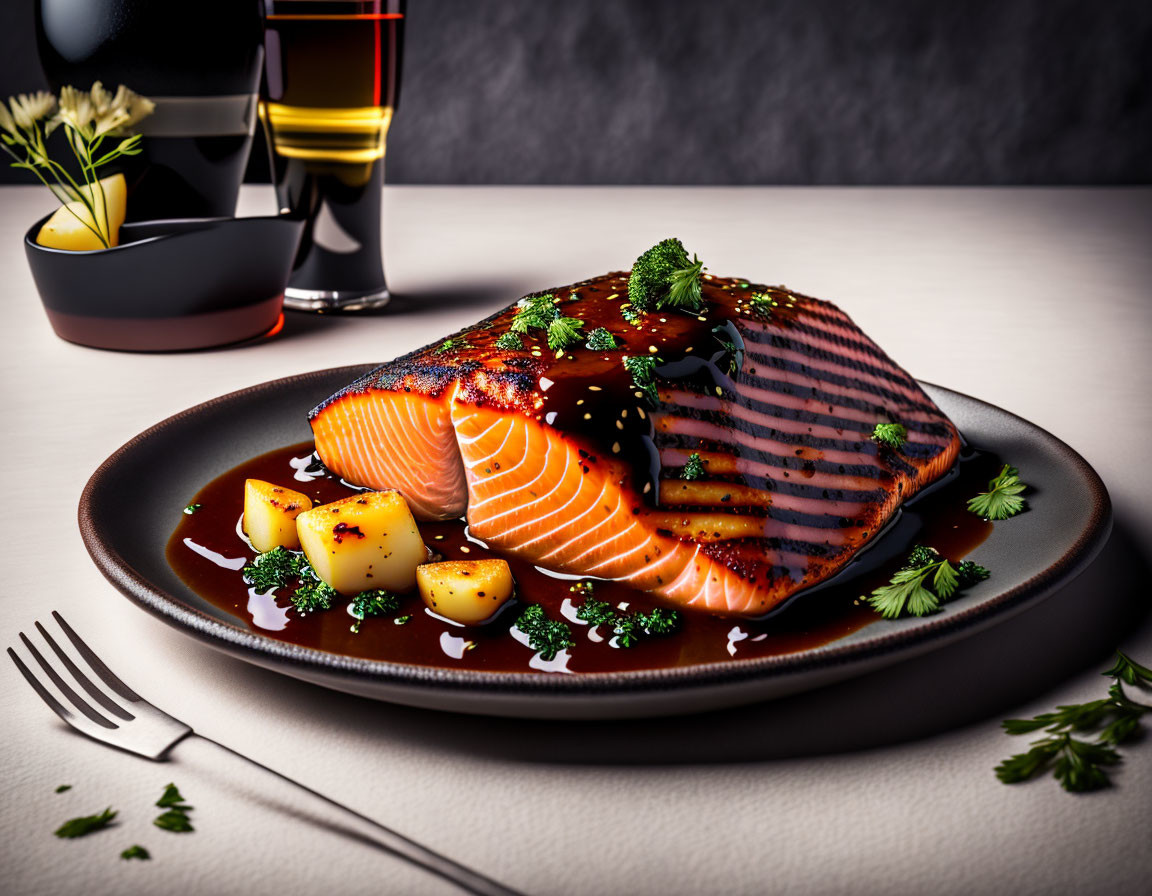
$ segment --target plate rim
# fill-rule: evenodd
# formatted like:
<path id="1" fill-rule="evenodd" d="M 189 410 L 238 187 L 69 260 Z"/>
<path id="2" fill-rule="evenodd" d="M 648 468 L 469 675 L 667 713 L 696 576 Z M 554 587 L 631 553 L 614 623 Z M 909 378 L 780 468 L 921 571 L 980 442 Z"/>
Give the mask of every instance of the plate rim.
<path id="1" fill-rule="evenodd" d="M 404 688 L 511 696 L 540 695 L 558 699 L 633 695 L 663 691 L 718 687 L 808 673 L 885 656 L 921 653 L 937 642 L 975 633 L 986 625 L 1048 595 L 1059 584 L 1077 574 L 1096 556 L 1111 530 L 1112 504 L 1105 484 L 1086 460 L 1066 443 L 1043 428 L 996 405 L 932 383 L 922 384 L 1022 423 L 1047 442 L 1047 447 L 1073 468 L 1088 487 L 1092 500 L 1087 525 L 1059 558 L 1024 581 L 985 601 L 862 641 L 838 645 L 834 642 L 804 651 L 699 665 L 563 675 L 455 669 L 444 666 L 425 666 L 363 658 L 297 645 L 222 621 L 184 603 L 139 573 L 104 536 L 98 522 L 100 493 L 111 476 L 150 441 L 191 417 L 265 393 L 345 376 L 350 381 L 379 364 L 360 364 L 323 368 L 266 381 L 217 396 L 172 415 L 137 434 L 110 454 L 89 477 L 80 497 L 77 516 L 82 539 L 95 565 L 110 583 L 133 603 L 180 631 L 221 650 L 267 667 L 287 665 L 321 675 Z"/>

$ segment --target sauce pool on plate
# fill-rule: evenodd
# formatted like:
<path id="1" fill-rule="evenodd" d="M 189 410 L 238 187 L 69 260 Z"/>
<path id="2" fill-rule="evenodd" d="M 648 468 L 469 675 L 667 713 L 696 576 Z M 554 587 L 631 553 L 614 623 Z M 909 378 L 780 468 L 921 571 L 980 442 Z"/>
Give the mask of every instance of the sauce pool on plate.
<path id="1" fill-rule="evenodd" d="M 674 634 L 648 638 L 629 648 L 618 647 L 609 631 L 582 623 L 574 610 L 587 597 L 577 584 L 592 581 L 594 597 L 611 605 L 646 612 L 660 605 L 651 596 L 622 584 L 561 575 L 490 550 L 470 536 L 463 521 L 418 523 L 424 541 L 440 560 L 473 560 L 501 557 L 509 562 L 518 594 L 495 619 L 482 626 L 460 626 L 428 612 L 416 592 L 402 597 L 398 612 L 357 622 L 341 600 L 328 610 L 299 614 L 284 591 L 258 595 L 243 579 L 241 569 L 256 557 L 240 528 L 245 479 L 258 478 L 303 492 L 319 505 L 358 491 L 323 469 L 312 456 L 312 444 L 306 441 L 249 459 L 206 485 L 191 499 L 196 511 L 183 514 L 167 546 L 167 561 L 187 586 L 204 600 L 234 617 L 237 624 L 278 640 L 343 655 L 399 663 L 499 672 L 548 673 L 606 672 L 698 665 L 799 652 L 834 641 L 880 619 L 860 597 L 886 582 L 905 559 L 911 546 L 905 538 L 881 537 L 870 549 L 884 560 L 870 572 L 842 575 L 818 589 L 800 593 L 781 611 L 760 621 L 681 610 L 681 625 Z M 1000 467 L 994 456 L 967 451 L 955 473 L 910 502 L 907 510 L 922 522 L 914 541 L 934 547 L 950 560 L 960 560 L 988 537 L 993 525 L 966 511 L 965 501 L 982 490 Z M 567 622 L 575 645 L 547 661 L 534 652 L 513 627 L 525 605 L 541 604 L 550 618 Z"/>

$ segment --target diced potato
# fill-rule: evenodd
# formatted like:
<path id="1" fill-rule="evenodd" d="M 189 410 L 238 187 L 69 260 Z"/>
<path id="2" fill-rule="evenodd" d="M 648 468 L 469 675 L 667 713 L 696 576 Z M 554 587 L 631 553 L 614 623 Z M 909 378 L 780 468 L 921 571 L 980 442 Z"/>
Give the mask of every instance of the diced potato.
<path id="1" fill-rule="evenodd" d="M 463 624 L 474 625 L 490 619 L 513 595 L 513 578 L 507 562 L 499 559 L 468 561 L 447 561 L 420 565 L 415 572 L 421 597 L 426 605 L 436 613 Z"/>
<path id="2" fill-rule="evenodd" d="M 296 522 L 301 547 L 317 575 L 330 586 L 343 594 L 354 594 L 364 590 L 383 589 L 393 591 L 410 591 L 416 586 L 416 567 L 427 559 L 427 551 L 407 503 L 397 490 L 361 493 L 301 513 Z"/>
<path id="3" fill-rule="evenodd" d="M 300 548 L 300 542 L 297 534 L 296 517 L 313 506 L 311 499 L 300 492 L 257 479 L 247 479 L 245 483 L 243 529 L 255 548 L 262 553 L 278 546 L 294 550 Z"/>
<path id="4" fill-rule="evenodd" d="M 77 200 L 61 206 L 42 227 L 37 236 L 37 243 L 47 247 L 74 251 L 97 250 L 106 248 L 93 229 L 96 225 L 90 212 L 83 202 Z M 122 174 L 116 174 L 99 180 L 100 190 L 86 186 L 81 189 L 91 200 L 102 230 L 106 212 L 110 246 L 118 246 L 119 230 L 126 217 L 126 183 Z"/>

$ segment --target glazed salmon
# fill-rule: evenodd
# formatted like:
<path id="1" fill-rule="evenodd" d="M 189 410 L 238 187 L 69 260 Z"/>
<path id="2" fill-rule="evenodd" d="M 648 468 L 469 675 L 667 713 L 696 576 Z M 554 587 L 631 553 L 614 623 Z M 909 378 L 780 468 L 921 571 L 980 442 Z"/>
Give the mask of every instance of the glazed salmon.
<path id="1" fill-rule="evenodd" d="M 784 289 L 705 275 L 702 288 L 705 310 L 628 313 L 626 271 L 541 293 L 582 327 L 580 345 L 553 352 L 542 330 L 522 334 L 522 349 L 496 346 L 519 312 L 516 304 L 465 331 L 379 367 L 328 399 L 310 414 L 317 452 L 328 468 L 357 485 L 401 490 L 419 519 L 451 519 L 465 514 L 471 533 L 491 546 L 557 571 L 624 581 L 677 605 L 728 614 L 762 616 L 792 594 L 830 577 L 877 534 L 901 503 L 951 468 L 960 447 L 958 432 L 913 379 L 833 305 Z M 877 423 L 900 423 L 908 437 L 898 448 L 878 443 L 872 436 Z M 612 332 L 618 347 L 594 352 L 582 338 L 599 326 Z M 625 358 L 649 358 L 650 380 L 625 364 Z"/>

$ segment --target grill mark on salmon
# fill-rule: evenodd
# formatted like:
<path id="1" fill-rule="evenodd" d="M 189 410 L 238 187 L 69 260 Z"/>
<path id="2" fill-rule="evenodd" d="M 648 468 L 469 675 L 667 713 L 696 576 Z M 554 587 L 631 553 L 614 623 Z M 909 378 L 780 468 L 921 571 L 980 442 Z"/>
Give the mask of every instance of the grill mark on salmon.
<path id="1" fill-rule="evenodd" d="M 628 274 L 615 273 L 551 291 L 565 316 L 583 319 L 586 332 L 604 325 L 622 342 L 617 351 L 549 351 L 540 333 L 526 333 L 524 351 L 498 350 L 493 344 L 516 312 L 512 306 L 457 334 L 467 345 L 442 352 L 442 340 L 379 367 L 323 403 L 310 415 L 318 453 L 329 468 L 350 481 L 376 488 L 399 487 L 420 519 L 444 519 L 466 513 L 472 533 L 490 545 L 559 571 L 621 580 L 679 605 L 721 613 L 760 615 L 799 590 L 828 578 L 879 531 L 900 503 L 949 469 L 960 446 L 956 430 L 911 378 L 834 306 L 781 288 L 753 287 L 777 301 L 766 321 L 750 315 L 739 280 L 706 277 L 702 288 L 709 310 L 700 316 L 669 310 L 648 314 L 636 328 L 619 317 Z M 621 364 L 625 354 L 655 356 L 659 402 L 650 406 Z M 876 422 L 901 422 L 910 438 L 899 452 L 870 439 Z M 687 481 L 680 476 L 693 453 L 704 465 L 704 477 Z M 738 354 L 717 348 L 732 337 Z"/>

